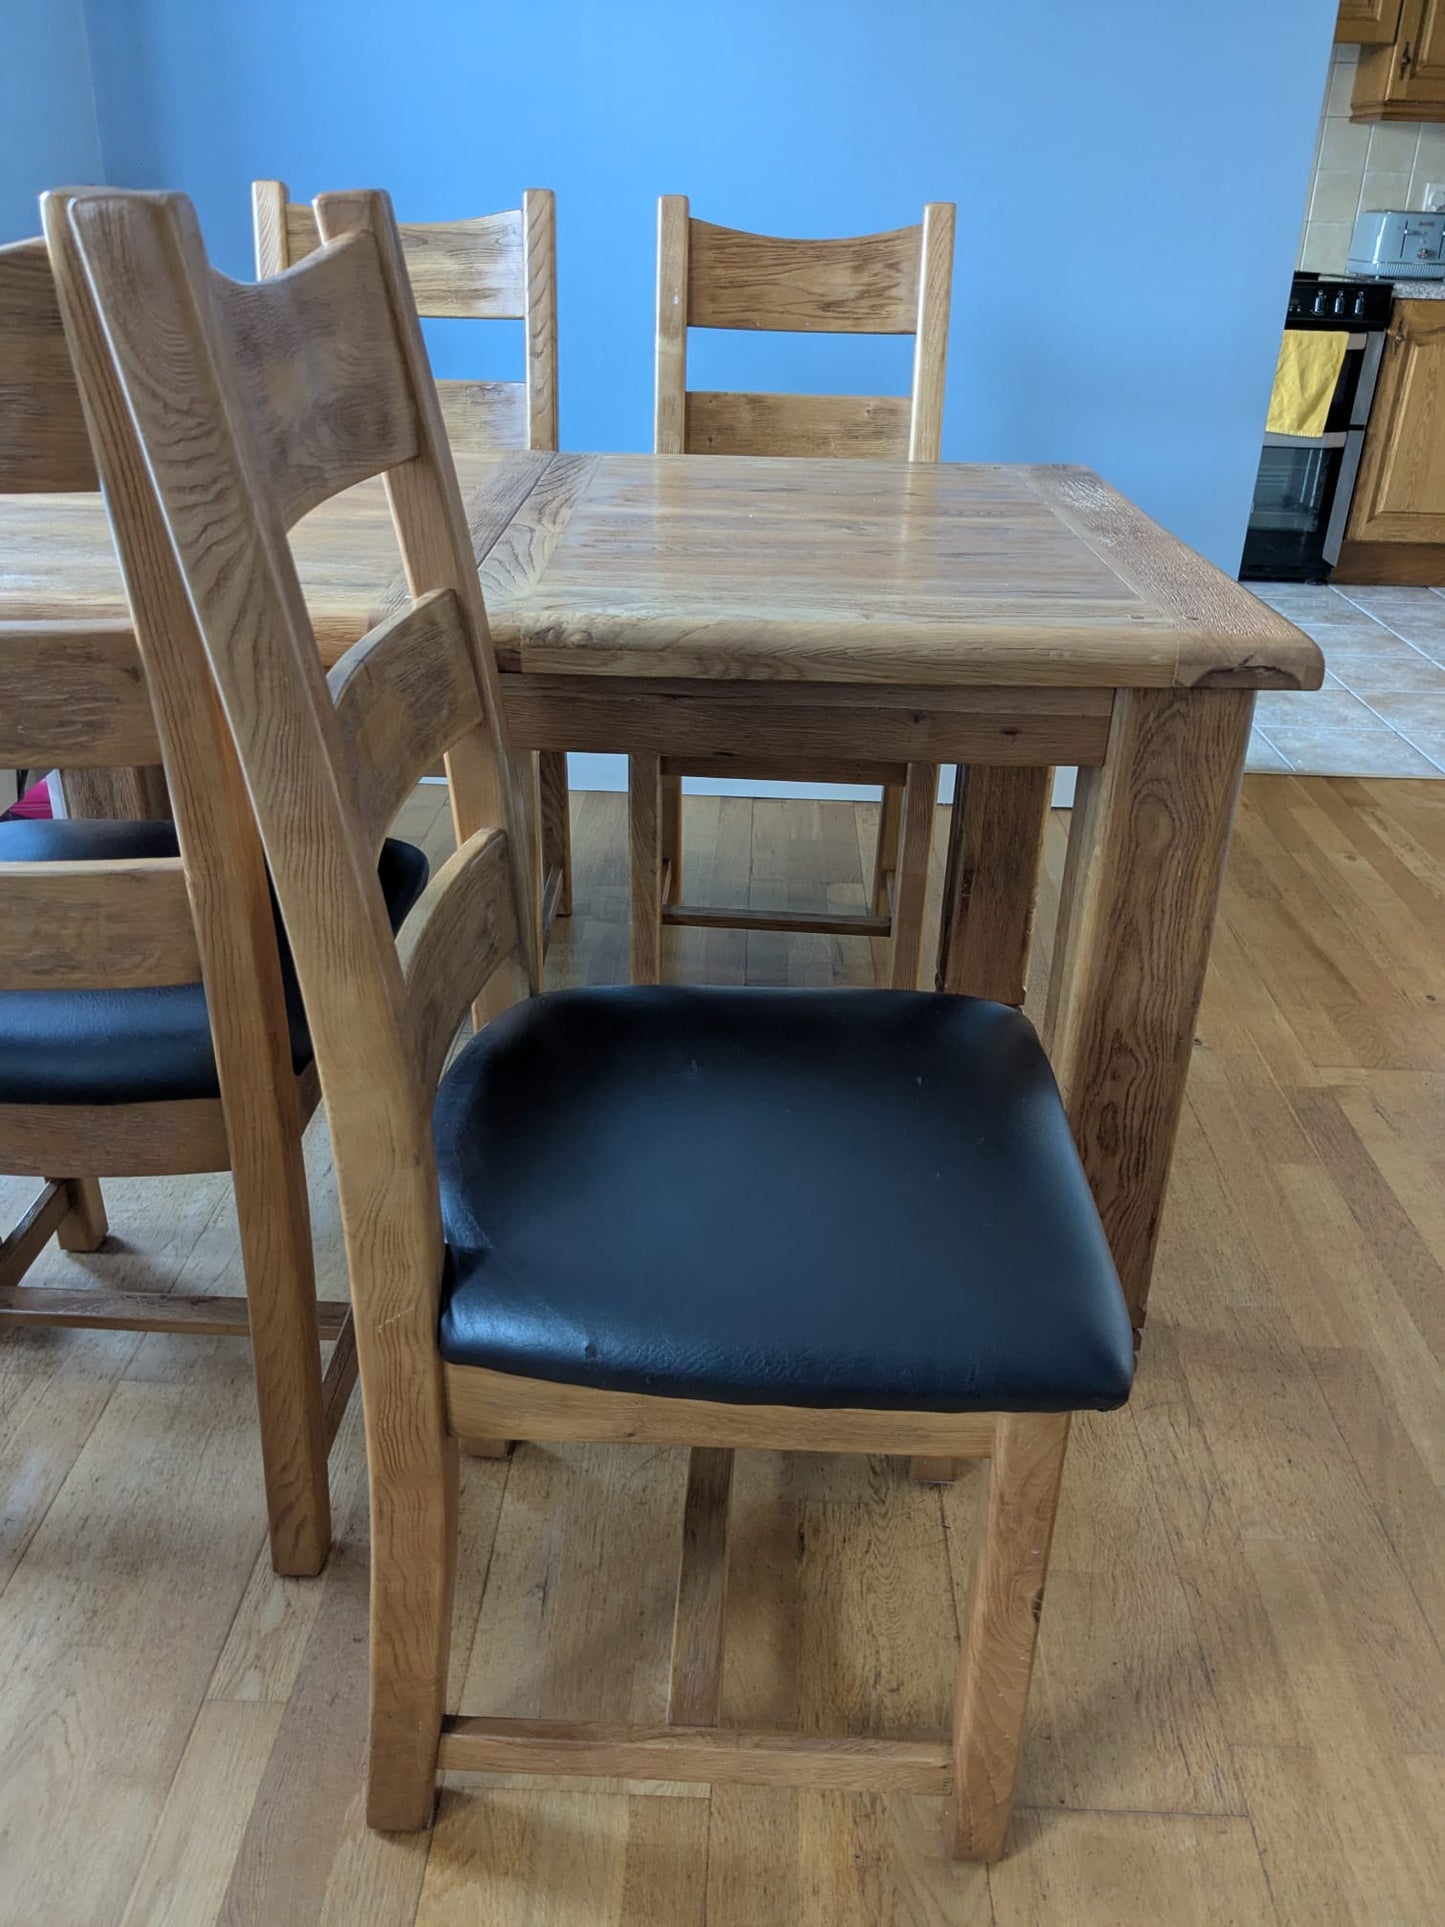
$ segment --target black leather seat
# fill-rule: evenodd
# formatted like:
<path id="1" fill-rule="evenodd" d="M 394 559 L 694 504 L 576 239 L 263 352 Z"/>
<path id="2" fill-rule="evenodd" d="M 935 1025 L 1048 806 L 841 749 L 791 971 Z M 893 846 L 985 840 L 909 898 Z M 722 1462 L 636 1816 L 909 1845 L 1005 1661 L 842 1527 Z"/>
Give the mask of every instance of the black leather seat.
<path id="1" fill-rule="evenodd" d="M 131 989 L 0 991 L 0 1103 L 107 1104 L 218 1097 L 219 1087 L 203 985 L 193 984 Z M 0 822 L 0 861 L 53 861 L 177 855 L 177 838 L 172 823 L 74 819 Z M 383 847 L 378 871 L 394 930 L 425 888 L 429 867 L 421 850 L 391 839 Z M 290 953 L 278 919 L 283 980 L 294 1069 L 304 1069 L 313 1053 Z"/>
<path id="2" fill-rule="evenodd" d="M 1028 1021 L 1001 1005 L 922 992 L 633 988 L 554 993 L 517 1005 L 462 1050 L 440 1086 L 434 1118 L 448 1256 L 439 1334 L 446 1361 L 602 1389 L 741 1402 L 939 1411 L 1109 1409 L 1128 1397 L 1134 1365 L 1131 1329 L 1116 1275 L 1047 1060 Z"/>

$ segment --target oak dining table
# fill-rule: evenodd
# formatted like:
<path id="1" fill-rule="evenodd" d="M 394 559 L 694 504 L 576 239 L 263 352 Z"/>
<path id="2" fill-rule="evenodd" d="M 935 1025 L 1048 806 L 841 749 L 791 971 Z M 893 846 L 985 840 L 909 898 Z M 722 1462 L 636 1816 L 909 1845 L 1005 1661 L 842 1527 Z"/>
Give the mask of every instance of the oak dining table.
<path id="1" fill-rule="evenodd" d="M 1078 767 L 1044 1034 L 1137 1327 L 1141 1323 L 1256 690 L 1318 688 L 1324 673 L 1317 645 L 1088 471 L 1077 467 L 522 452 L 456 459 L 515 739 L 531 749 L 627 752 L 634 810 L 657 792 L 664 758 L 683 758 L 689 772 L 745 775 L 782 755 L 817 778 L 867 757 L 904 782 L 911 766 L 958 765 L 935 980 L 939 988 L 1021 1004 L 1053 767 Z M 77 743 L 86 739 L 85 682 L 139 674 L 120 581 L 98 497 L 0 497 L 0 704 L 7 700 L 7 664 L 44 647 L 75 681 Z M 402 599 L 383 487 L 369 482 L 305 518 L 292 538 L 323 658 L 330 662 Z M 634 905 L 634 963 L 658 917 Z"/>

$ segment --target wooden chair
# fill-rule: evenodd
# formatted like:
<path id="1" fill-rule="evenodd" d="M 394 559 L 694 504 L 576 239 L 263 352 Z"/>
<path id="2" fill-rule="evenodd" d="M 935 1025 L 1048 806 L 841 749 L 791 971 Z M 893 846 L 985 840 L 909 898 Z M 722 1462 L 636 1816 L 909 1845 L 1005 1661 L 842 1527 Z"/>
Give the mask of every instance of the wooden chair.
<path id="1" fill-rule="evenodd" d="M 657 453 L 939 461 L 950 303 L 955 209 L 952 204 L 928 204 L 919 225 L 882 234 L 818 241 L 780 238 L 739 231 L 692 218 L 686 196 L 662 196 L 659 201 L 654 449 Z M 633 981 L 656 981 L 661 972 L 661 927 L 672 924 L 892 936 L 891 981 L 896 988 L 916 986 L 938 775 L 936 764 L 868 764 L 849 769 L 802 759 L 727 758 L 703 769 L 692 758 L 630 758 L 630 843 L 634 903 L 647 902 L 659 866 L 663 877 L 659 923 L 635 913 L 632 920 Z M 681 784 L 688 773 L 884 785 L 869 911 L 866 915 L 692 907 L 682 903 Z M 686 387 L 689 327 L 914 336 L 912 392 L 904 397 L 827 396 L 694 391 Z"/>
<path id="2" fill-rule="evenodd" d="M 315 1574 L 330 1549 L 327 1453 L 356 1374 L 349 1305 L 316 1302 L 301 1132 L 318 1099 L 317 1075 L 290 966 L 284 972 L 266 870 L 229 736 L 194 660 L 153 703 L 129 623 L 0 624 L 0 762 L 84 774 L 117 765 L 132 769 L 137 811 L 165 797 L 145 771 L 163 763 L 175 820 L 0 823 L 0 1171 L 46 1179 L 42 1191 L 0 1248 L 0 1323 L 250 1336 L 255 1362 L 272 1560 L 279 1573 Z M 231 1170 L 247 1286 L 245 1298 L 24 1286 L 19 1282 L 52 1235 L 70 1252 L 97 1251 L 108 1231 L 99 1178 Z M 38 239 L 0 249 L 0 335 L 6 404 L 0 411 L 0 492 L 91 491 L 99 484 L 44 243 Z M 402 877 L 392 900 L 421 891 L 425 860 L 396 846 Z M 141 584 L 135 615 L 143 630 L 155 613 Z M 321 1341 L 335 1341 L 323 1379 Z"/>
<path id="3" fill-rule="evenodd" d="M 1004 1846 L 1069 1411 L 1124 1400 L 1134 1367 L 1129 1318 L 1047 1063 L 1025 1019 L 1002 1005 L 926 993 L 620 987 L 524 997 L 446 1061 L 477 988 L 512 959 L 536 983 L 535 869 L 517 848 L 526 790 L 513 769 L 477 573 L 390 209 L 382 194 L 326 195 L 315 204 L 326 247 L 285 279 L 242 288 L 210 272 L 188 202 L 93 189 L 47 199 L 46 222 L 114 496 L 154 488 L 184 580 L 184 600 L 150 546 L 119 529 L 136 588 L 193 608 L 256 811 L 306 996 L 328 1112 L 357 1320 L 372 1502 L 370 1824 L 392 1830 L 427 1826 L 441 1768 L 933 1790 L 948 1795 L 956 1853 L 990 1858 Z M 952 1736 L 880 1738 L 739 1732 L 719 1725 L 730 1460 L 735 1447 L 985 1456 L 989 1465 Z M 444 1698 L 457 1527 L 457 1441 L 479 1435 L 687 1443 L 691 1457 L 668 1724 L 653 1728 L 447 1715 Z M 323 676 L 285 531 L 320 494 L 384 471 L 414 598 Z M 476 822 L 394 943 L 375 884 L 374 855 L 388 815 L 440 750 L 466 774 Z M 195 632 L 184 620 L 146 631 L 152 676 L 195 665 Z"/>
<path id="4" fill-rule="evenodd" d="M 517 449 L 558 449 L 558 387 L 555 198 L 551 190 L 526 189 L 520 209 L 453 222 L 401 225 L 403 248 L 418 310 L 423 317 L 523 321 L 525 334 L 525 378 L 522 382 L 444 379 L 437 381 L 446 433 L 453 449 L 465 452 Z M 545 928 L 554 915 L 570 915 L 572 891 L 568 773 L 566 752 L 543 751 L 538 758 Z M 258 179 L 252 189 L 256 272 L 263 278 L 282 272 L 318 248 L 319 239 L 311 207 L 291 202 L 284 182 Z"/>

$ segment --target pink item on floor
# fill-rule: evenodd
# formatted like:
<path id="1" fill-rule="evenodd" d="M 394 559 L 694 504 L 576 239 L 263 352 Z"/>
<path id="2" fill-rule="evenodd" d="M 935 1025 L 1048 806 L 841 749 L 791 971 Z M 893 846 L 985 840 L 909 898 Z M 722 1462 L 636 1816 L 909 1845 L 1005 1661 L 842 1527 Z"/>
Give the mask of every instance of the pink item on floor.
<path id="1" fill-rule="evenodd" d="M 43 779 L 28 789 L 4 815 L 6 819 L 49 819 L 53 814 L 47 782 Z"/>

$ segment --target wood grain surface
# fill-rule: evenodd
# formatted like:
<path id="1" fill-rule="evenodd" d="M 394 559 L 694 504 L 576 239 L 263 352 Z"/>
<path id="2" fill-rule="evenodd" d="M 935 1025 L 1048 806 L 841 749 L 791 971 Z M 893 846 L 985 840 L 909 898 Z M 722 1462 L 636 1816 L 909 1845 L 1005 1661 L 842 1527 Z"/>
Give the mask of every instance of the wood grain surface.
<path id="1" fill-rule="evenodd" d="M 1324 671 L 1316 644 L 1082 470 L 726 457 L 557 456 L 526 452 L 457 458 L 466 511 L 502 669 L 607 676 L 1033 687 L 1318 687 Z M 125 606 L 98 497 L 0 497 L 0 622 L 125 619 Z M 331 661 L 403 596 L 383 491 L 368 484 L 312 512 L 294 531 L 297 562 L 324 660 Z"/>
<path id="2" fill-rule="evenodd" d="M 414 1841 L 368 1835 L 357 1799 L 366 1692 L 367 1543 L 359 1410 L 354 1402 L 332 1460 L 338 1544 L 319 1582 L 277 1581 L 266 1560 L 243 1348 L 85 1331 L 0 1337 L 0 1448 L 10 1485 L 1 1525 L 0 1849 L 16 1918 L 445 1927 L 459 1921 L 677 1927 L 1160 1927 L 1434 1924 L 1438 1908 L 1445 1680 L 1439 1655 L 1445 1456 L 1436 1308 L 1445 1253 L 1436 1148 L 1445 1138 L 1445 1043 L 1434 1004 L 1445 931 L 1445 784 L 1247 778 L 1197 1036 L 1138 1383 L 1126 1414 L 1077 1419 L 1055 1537 L 1011 1851 L 989 1869 L 945 1860 L 938 1796 L 485 1775 L 444 1789 L 435 1831 Z M 731 1725 L 892 1737 L 945 1728 L 959 1604 L 966 1586 L 979 1472 L 946 1489 L 914 1487 L 896 1462 L 743 1451 L 736 1461 L 722 1716 Z M 593 1722 L 664 1721 L 685 1451 L 571 1444 L 463 1464 L 453 1703 L 468 1713 Z M 783 890 L 864 908 L 877 807 L 697 797 L 684 834 L 697 888 L 762 907 Z M 241 1273 L 225 1180 L 206 1176 L 108 1186 L 115 1244 L 93 1257 L 44 1256 L 37 1284 L 236 1293 Z M 624 798 L 576 799 L 577 910 L 548 953 L 549 983 L 616 981 L 626 948 Z M 771 933 L 675 931 L 674 973 L 690 981 L 874 982 L 867 946 Z M 336 1298 L 344 1274 L 324 1129 L 307 1141 L 322 1295 Z M 1065 845 L 1057 815 L 1047 836 L 1031 985 L 1046 984 Z M 440 864 L 452 848 L 442 792 L 423 788 L 400 824 Z M 929 909 L 936 916 L 946 839 L 937 835 Z M 31 1187 L 0 1179 L 0 1218 Z"/>
<path id="3" fill-rule="evenodd" d="M 562 458 L 534 489 L 514 530 L 490 551 L 483 578 L 503 668 L 603 676 L 1084 687 L 1169 687 L 1222 681 L 1238 687 L 1317 687 L 1324 672 L 1316 644 L 1083 470 L 851 461 L 846 464 L 758 457 L 583 456 Z"/>

